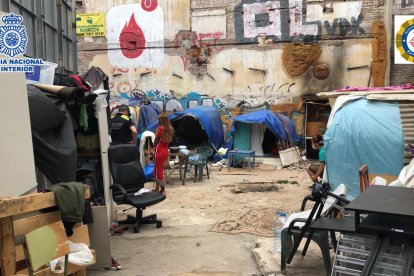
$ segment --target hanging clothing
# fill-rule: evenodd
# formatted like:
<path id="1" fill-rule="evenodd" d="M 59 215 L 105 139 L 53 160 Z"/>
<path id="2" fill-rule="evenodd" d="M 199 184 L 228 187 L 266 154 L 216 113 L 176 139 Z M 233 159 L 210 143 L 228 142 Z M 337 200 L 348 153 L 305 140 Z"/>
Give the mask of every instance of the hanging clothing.
<path id="1" fill-rule="evenodd" d="M 155 162 L 154 171 L 154 178 L 163 182 L 164 178 L 163 166 L 164 162 L 168 159 L 168 148 L 169 142 L 163 141 L 162 137 L 165 130 L 166 129 L 162 126 L 158 126 L 156 135 L 154 151 L 154 158 Z"/>
<path id="2" fill-rule="evenodd" d="M 251 149 L 255 151 L 255 155 L 258 156 L 263 156 L 264 154 L 263 150 L 262 145 L 264 138 L 264 134 L 267 127 L 265 124 L 252 124 L 251 127 L 251 131 L 250 135 L 251 139 L 250 141 L 251 145 Z"/>
<path id="3" fill-rule="evenodd" d="M 68 182 L 64 183 L 59 183 L 51 187 L 54 192 L 56 201 L 60 211 L 62 220 L 68 237 L 72 235 L 73 233 L 72 229 L 75 224 L 82 222 L 85 210 L 84 184 L 77 182 Z"/>
<path id="4" fill-rule="evenodd" d="M 158 105 L 152 103 L 152 104 L 140 106 L 140 112 L 138 120 L 138 133 L 141 133 L 148 129 L 148 126 L 158 120 L 158 116 L 161 112 L 161 111 Z"/>
<path id="5" fill-rule="evenodd" d="M 154 144 L 155 139 L 155 135 L 153 132 L 149 131 L 145 131 L 144 133 L 143 131 L 140 141 L 139 151 L 140 153 L 140 162 L 143 167 L 144 167 L 147 165 L 145 161 L 145 154 L 144 150 L 145 142 L 147 138 L 150 138 L 153 144 Z"/>

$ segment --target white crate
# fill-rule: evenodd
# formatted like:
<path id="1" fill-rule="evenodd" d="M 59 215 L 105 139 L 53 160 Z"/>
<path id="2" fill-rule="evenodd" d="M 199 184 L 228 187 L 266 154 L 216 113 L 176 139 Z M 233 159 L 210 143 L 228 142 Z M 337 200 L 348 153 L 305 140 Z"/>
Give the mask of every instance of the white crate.
<path id="1" fill-rule="evenodd" d="M 283 166 L 284 167 L 288 166 L 292 164 L 297 163 L 301 160 L 300 155 L 299 148 L 297 147 L 293 147 L 295 148 L 291 148 L 281 151 L 279 151 L 281 162 Z"/>

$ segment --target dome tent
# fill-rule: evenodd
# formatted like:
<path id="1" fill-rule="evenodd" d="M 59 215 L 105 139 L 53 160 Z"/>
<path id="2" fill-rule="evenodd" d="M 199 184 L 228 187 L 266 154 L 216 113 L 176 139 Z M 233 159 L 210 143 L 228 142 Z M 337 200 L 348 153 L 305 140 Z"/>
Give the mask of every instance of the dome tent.
<path id="1" fill-rule="evenodd" d="M 287 142 L 291 144 L 298 142 L 298 137 L 295 130 L 293 122 L 287 117 L 280 114 L 276 114 L 269 110 L 260 110 L 257 111 L 241 115 L 234 117 L 231 129 L 231 136 L 229 144 L 229 149 L 237 148 L 245 150 L 252 149 L 256 151 L 256 155 L 264 155 L 262 147 L 267 140 L 271 140 L 269 142 L 274 144 L 278 140 L 282 142 Z"/>
<path id="2" fill-rule="evenodd" d="M 170 115 L 168 117 L 172 124 L 176 133 L 193 145 L 200 145 L 204 143 L 211 143 L 217 149 L 221 147 L 224 141 L 223 125 L 218 111 L 215 107 L 200 106 L 177 112 Z M 154 131 L 158 125 L 158 121 L 149 126 L 146 130 Z"/>

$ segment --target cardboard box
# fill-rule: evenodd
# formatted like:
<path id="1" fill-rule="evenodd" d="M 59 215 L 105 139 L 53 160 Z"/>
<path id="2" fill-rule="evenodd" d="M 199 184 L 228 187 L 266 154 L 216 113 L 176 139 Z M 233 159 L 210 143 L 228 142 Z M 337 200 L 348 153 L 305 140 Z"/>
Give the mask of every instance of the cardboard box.
<path id="1" fill-rule="evenodd" d="M 320 128 L 326 128 L 327 124 L 327 122 L 307 122 L 307 128 L 306 135 L 307 137 L 311 137 L 315 136 L 322 133 L 320 133 Z"/>

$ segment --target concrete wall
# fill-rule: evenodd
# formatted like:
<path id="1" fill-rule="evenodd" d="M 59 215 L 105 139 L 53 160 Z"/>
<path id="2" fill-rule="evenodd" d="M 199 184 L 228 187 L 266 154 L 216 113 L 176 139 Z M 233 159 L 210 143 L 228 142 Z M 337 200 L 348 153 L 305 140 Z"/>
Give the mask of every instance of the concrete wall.
<path id="1" fill-rule="evenodd" d="M 127 98 L 133 95 L 145 96 L 165 102 L 172 100 L 180 102 L 185 108 L 206 97 L 204 104 L 213 104 L 220 108 L 234 107 L 242 101 L 255 105 L 264 103 L 275 104 L 296 102 L 301 95 L 356 85 L 367 86 L 370 79 L 370 61 L 374 61 L 374 71 L 370 84 L 387 84 L 386 73 L 389 59 L 386 38 L 380 34 L 391 31 L 384 25 L 387 9 L 385 0 L 363 0 L 357 1 L 319 0 L 142 0 L 88 0 L 78 5 L 78 12 L 106 12 L 107 36 L 98 38 L 80 38 L 78 45 L 78 69 L 81 74 L 91 66 L 99 66 L 109 75 L 112 95 L 116 97 Z M 374 33 L 373 26 L 377 26 Z"/>

